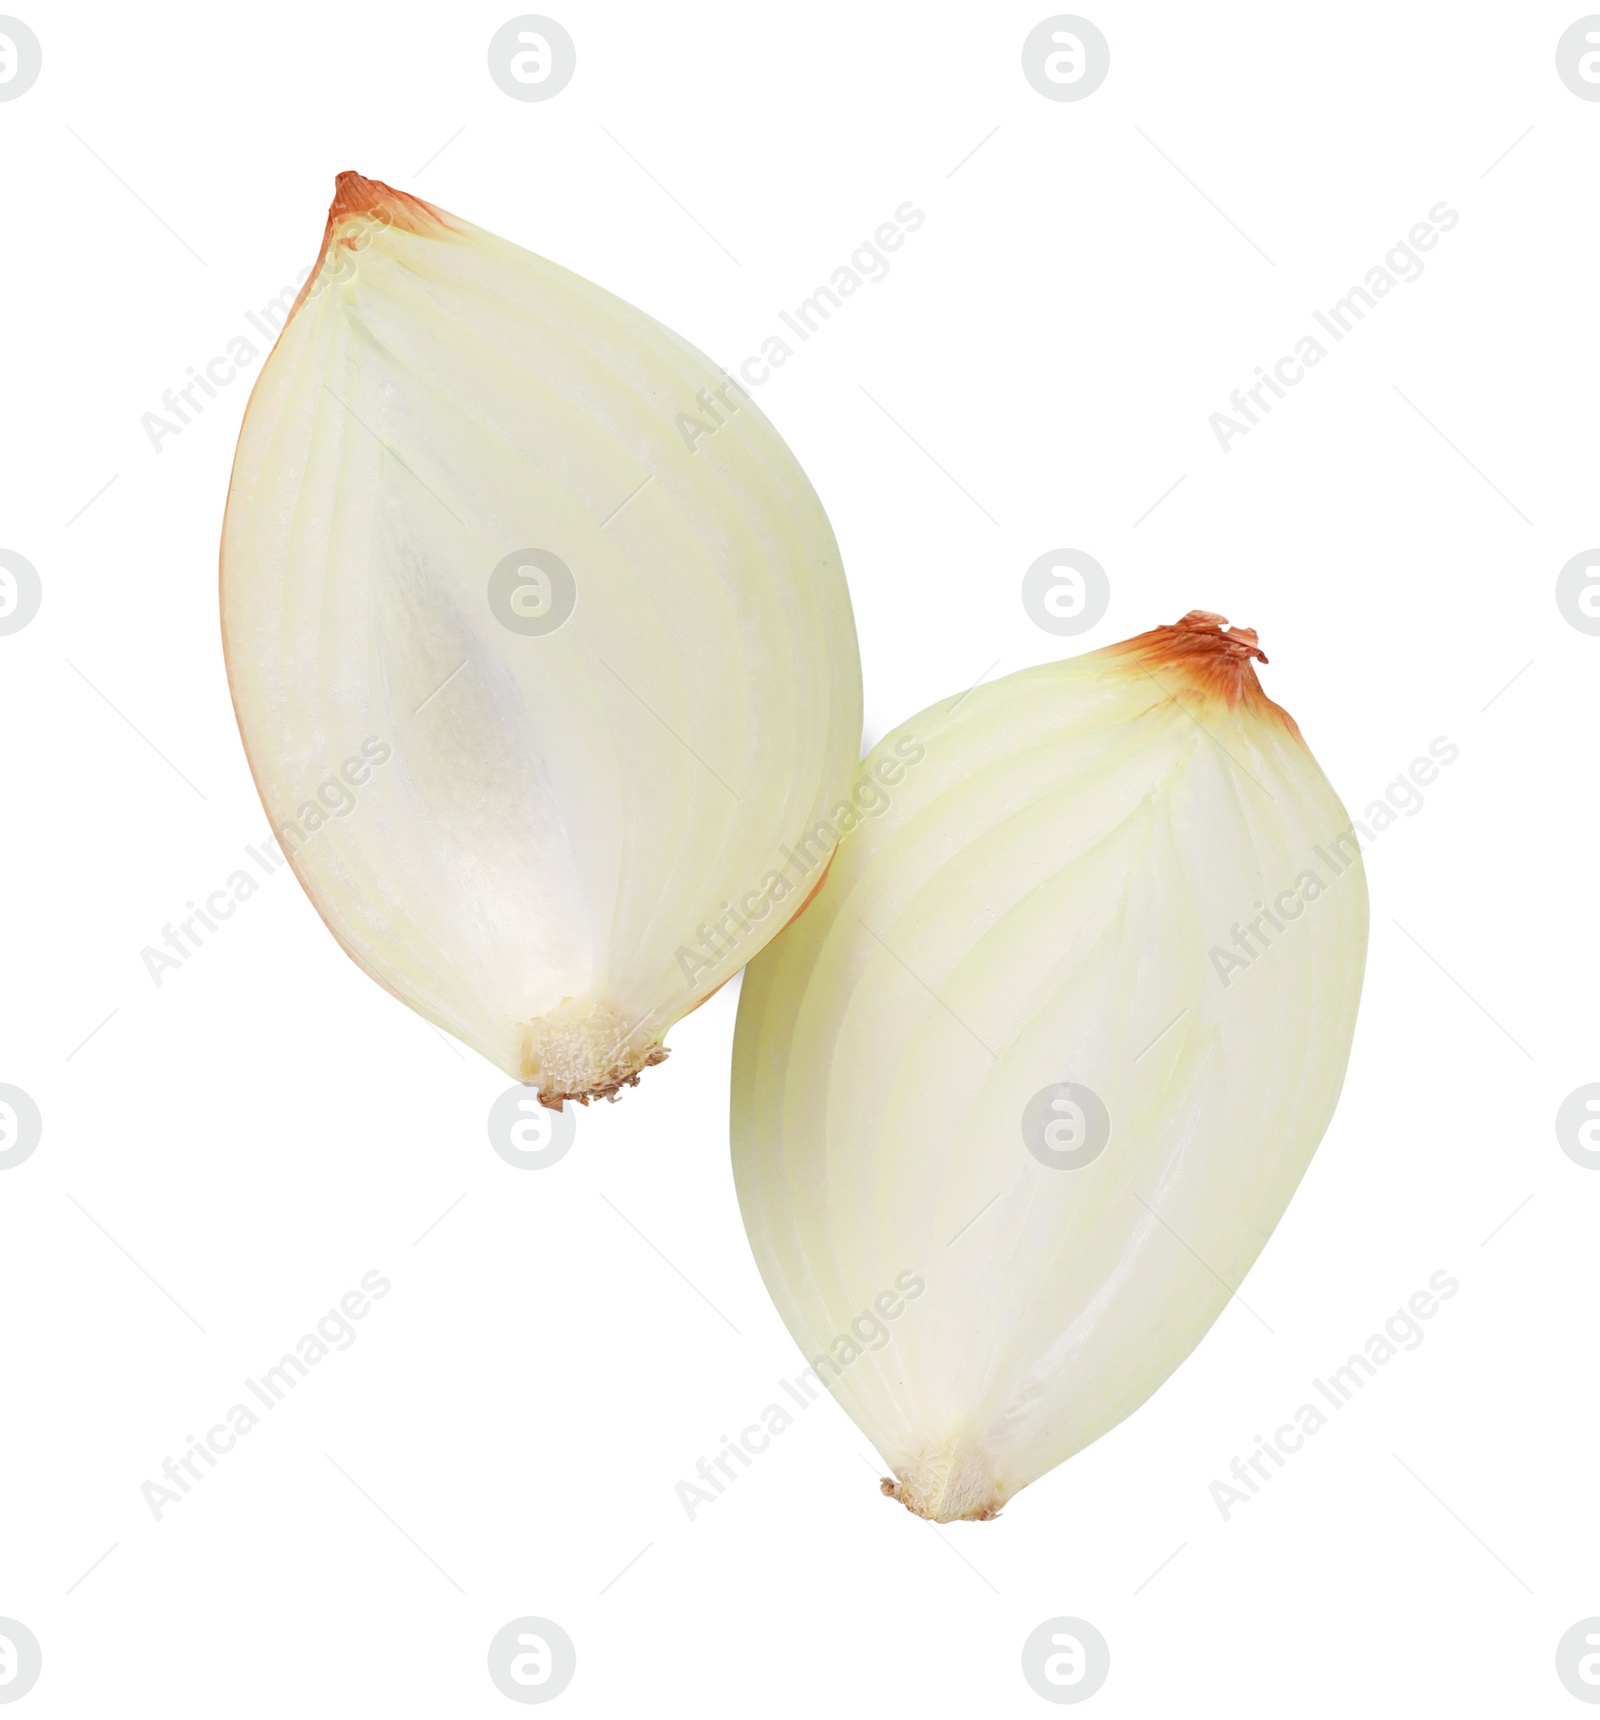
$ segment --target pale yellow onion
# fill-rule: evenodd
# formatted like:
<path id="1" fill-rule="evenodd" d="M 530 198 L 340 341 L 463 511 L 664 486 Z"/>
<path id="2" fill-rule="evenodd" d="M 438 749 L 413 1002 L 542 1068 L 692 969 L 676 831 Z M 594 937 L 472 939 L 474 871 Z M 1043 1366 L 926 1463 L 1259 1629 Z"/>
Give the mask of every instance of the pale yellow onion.
<path id="1" fill-rule="evenodd" d="M 817 900 L 745 973 L 736 1040 L 732 1118 L 734 1171 L 745 1222 L 762 1275 L 792 1336 L 895 1473 L 884 1489 L 931 1519 L 982 1518 L 1135 1410 L 1198 1344 L 1271 1235 L 1334 1111 L 1349 1052 L 1365 958 L 1368 898 L 1349 819 L 1290 718 L 1259 690 L 1255 634 L 1200 611 L 1118 646 L 1016 674 L 925 711 L 885 739 L 863 765 L 886 805 L 843 841 Z M 1066 1081 L 1091 1090 L 1109 1115 L 1110 1142 L 1078 1169 L 1053 1153 L 1082 1139 L 1083 1107 L 1040 1157 L 1033 1100 Z M 907 1270 L 927 1280 L 916 1302 L 878 1301 Z"/>
<path id="2" fill-rule="evenodd" d="M 315 906 L 350 956 L 404 1002 L 555 1102 L 614 1092 L 662 1055 L 662 1033 L 730 976 L 792 916 L 820 875 L 830 843 L 815 835 L 799 866 L 784 860 L 799 836 L 826 830 L 858 764 L 862 696 L 854 626 L 835 539 L 813 489 L 774 428 L 705 356 L 646 315 L 570 272 L 381 183 L 342 173 L 317 268 L 265 365 L 244 417 L 221 545 L 223 637 L 240 732 L 269 818 Z M 568 567 L 577 604 L 553 632 L 512 632 L 489 605 L 490 574 L 507 556 L 519 614 L 553 618 L 564 609 L 557 575 L 514 555 L 534 547 Z M 317 792 L 353 760 L 350 808 L 315 821 Z M 690 448 L 679 415 L 718 425 Z"/>

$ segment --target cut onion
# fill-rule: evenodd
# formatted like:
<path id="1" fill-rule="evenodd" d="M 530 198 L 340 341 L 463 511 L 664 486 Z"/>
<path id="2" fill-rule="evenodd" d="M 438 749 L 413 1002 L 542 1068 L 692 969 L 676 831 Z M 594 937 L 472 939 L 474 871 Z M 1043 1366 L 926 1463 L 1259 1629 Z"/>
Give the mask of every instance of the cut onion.
<path id="1" fill-rule="evenodd" d="M 1016 1492 L 1105 1433 L 1145 1401 L 1193 1349 L 1229 1301 L 1278 1222 L 1334 1112 L 1350 1049 L 1366 954 L 1367 888 L 1350 821 L 1289 716 L 1266 698 L 1255 675 L 1256 634 L 1198 613 L 1089 656 L 1024 671 L 923 712 L 882 742 L 862 767 L 885 804 L 842 842 L 817 901 L 745 974 L 737 1027 L 732 1118 L 735 1180 L 753 1251 L 780 1314 L 814 1368 L 895 1472 L 885 1491 L 936 1521 L 991 1518 Z M 927 1284 L 914 1303 L 886 1295 L 908 1271 Z"/>
<path id="2" fill-rule="evenodd" d="M 364 970 L 401 1000 L 555 1104 L 614 1095 L 664 1054 L 662 1034 L 735 972 L 790 919 L 820 875 L 858 762 L 862 696 L 853 621 L 836 542 L 814 490 L 768 420 L 716 366 L 668 329 L 587 281 L 411 196 L 351 173 L 339 175 L 319 262 L 259 378 L 243 422 L 223 530 L 221 602 L 229 678 L 244 745 L 275 836 L 329 929 Z M 676 418 L 710 412 L 720 426 L 691 451 Z M 806 836 L 810 872 L 784 858 Z"/>

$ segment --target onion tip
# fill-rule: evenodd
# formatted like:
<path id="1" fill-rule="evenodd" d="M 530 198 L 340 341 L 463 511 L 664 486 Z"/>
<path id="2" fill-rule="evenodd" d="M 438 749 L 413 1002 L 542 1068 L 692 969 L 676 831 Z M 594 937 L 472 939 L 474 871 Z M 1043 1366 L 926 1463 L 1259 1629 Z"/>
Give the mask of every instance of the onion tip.
<path id="1" fill-rule="evenodd" d="M 293 303 L 285 327 L 323 276 L 331 247 L 336 243 L 355 252 L 364 246 L 360 225 L 369 222 L 415 234 L 435 236 L 457 230 L 457 223 L 443 211 L 421 199 L 350 169 L 335 174 L 335 195 L 329 207 L 323 237 L 314 266 Z"/>
<path id="2" fill-rule="evenodd" d="M 1297 738 L 1302 738 L 1293 718 L 1266 696 L 1254 671 L 1253 661 L 1269 662 L 1254 628 L 1230 627 L 1224 615 L 1198 609 L 1187 612 L 1178 622 L 1153 629 L 1107 649 L 1124 656 L 1163 687 L 1162 671 L 1182 680 L 1189 690 L 1233 708 L 1243 705 L 1259 714 L 1276 716 Z"/>

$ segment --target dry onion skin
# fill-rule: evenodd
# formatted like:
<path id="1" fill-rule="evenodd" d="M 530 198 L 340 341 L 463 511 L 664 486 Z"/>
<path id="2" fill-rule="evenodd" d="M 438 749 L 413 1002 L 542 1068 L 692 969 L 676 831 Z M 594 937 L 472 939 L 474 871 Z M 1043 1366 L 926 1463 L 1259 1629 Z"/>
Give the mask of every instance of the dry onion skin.
<path id="1" fill-rule="evenodd" d="M 1179 622 L 1085 656 L 1024 671 L 923 712 L 881 743 L 863 764 L 884 805 L 843 841 L 816 901 L 745 973 L 737 1028 L 732 1109 L 733 1162 L 744 1221 L 768 1290 L 807 1359 L 894 1471 L 883 1490 L 931 1520 L 989 1519 L 1019 1490 L 1116 1426 L 1174 1372 L 1219 1315 L 1277 1224 L 1334 1112 L 1350 1049 L 1365 961 L 1368 895 L 1350 820 L 1290 718 L 1260 690 L 1256 634 L 1195 611 Z"/>
<path id="2" fill-rule="evenodd" d="M 277 840 L 331 932 L 371 978 L 552 1103 L 615 1094 L 663 1056 L 662 1034 L 737 970 L 794 915 L 823 872 L 832 842 L 815 838 L 791 861 L 797 837 L 830 829 L 858 768 L 862 693 L 854 625 L 836 541 L 814 490 L 771 424 L 713 363 L 668 329 L 588 281 L 413 197 L 352 173 L 340 174 L 317 266 L 266 363 L 247 408 L 230 487 L 220 562 L 223 633 L 230 685 L 249 763 Z M 692 449 L 676 420 L 684 413 L 718 425 Z"/>

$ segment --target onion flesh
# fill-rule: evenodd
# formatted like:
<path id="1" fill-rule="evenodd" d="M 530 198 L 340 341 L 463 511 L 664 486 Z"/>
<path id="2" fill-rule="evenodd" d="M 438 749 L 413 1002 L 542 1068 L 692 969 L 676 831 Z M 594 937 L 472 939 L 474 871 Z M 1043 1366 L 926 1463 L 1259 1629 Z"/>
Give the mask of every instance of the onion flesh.
<path id="1" fill-rule="evenodd" d="M 885 739 L 862 766 L 885 804 L 842 842 L 817 901 L 745 974 L 736 1034 L 732 1118 L 735 1181 L 753 1251 L 780 1314 L 813 1366 L 894 1470 L 884 1490 L 931 1519 L 990 1518 L 1019 1490 L 1118 1424 L 1170 1376 L 1220 1314 L 1276 1226 L 1334 1112 L 1350 1048 L 1365 959 L 1368 897 L 1350 821 L 1290 718 L 1260 691 L 1255 634 L 1195 611 L 1179 622 L 1102 651 L 1024 671 L 923 712 Z M 880 1298 L 906 1270 L 926 1280 L 926 1292 L 891 1318 Z"/>
<path id="2" fill-rule="evenodd" d="M 862 699 L 854 625 L 836 542 L 816 494 L 774 428 L 716 366 L 670 330 L 578 276 L 380 182 L 340 174 L 319 260 L 256 384 L 242 427 L 223 528 L 221 602 L 228 673 L 245 749 L 276 838 L 333 935 L 374 980 L 553 1103 L 615 1093 L 663 1055 L 664 1031 L 725 981 L 793 916 L 827 860 L 771 884 L 795 838 L 827 825 L 858 765 Z M 709 397 L 723 422 L 691 452 L 675 419 Z"/>

